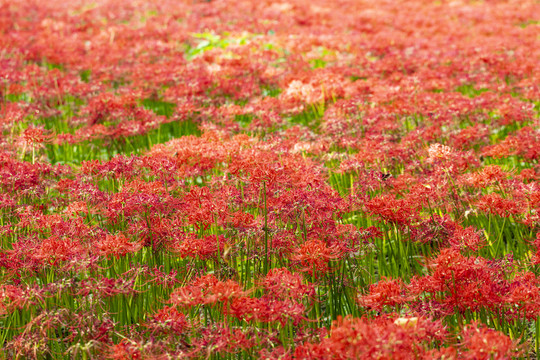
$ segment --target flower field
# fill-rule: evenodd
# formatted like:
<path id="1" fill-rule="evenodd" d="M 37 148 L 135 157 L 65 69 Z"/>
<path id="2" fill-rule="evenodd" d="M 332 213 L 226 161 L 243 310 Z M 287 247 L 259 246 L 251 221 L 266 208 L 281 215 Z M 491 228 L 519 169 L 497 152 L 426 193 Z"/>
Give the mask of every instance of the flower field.
<path id="1" fill-rule="evenodd" d="M 540 358 L 540 5 L 537 0 L 309 0 L 160 0 L 0 0 L 0 360 L 27 359 L 533 359 Z"/>

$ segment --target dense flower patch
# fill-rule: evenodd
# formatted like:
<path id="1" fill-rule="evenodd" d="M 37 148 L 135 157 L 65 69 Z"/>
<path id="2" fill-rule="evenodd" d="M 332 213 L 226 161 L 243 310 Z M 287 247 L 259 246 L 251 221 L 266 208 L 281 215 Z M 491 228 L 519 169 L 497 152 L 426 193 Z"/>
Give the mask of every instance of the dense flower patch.
<path id="1" fill-rule="evenodd" d="M 535 358 L 540 352 L 540 80 L 539 3 L 533 0 L 459 1 L 292 0 L 288 1 L 96 0 L 0 1 L 0 359 L 207 359 L 490 359 Z"/>

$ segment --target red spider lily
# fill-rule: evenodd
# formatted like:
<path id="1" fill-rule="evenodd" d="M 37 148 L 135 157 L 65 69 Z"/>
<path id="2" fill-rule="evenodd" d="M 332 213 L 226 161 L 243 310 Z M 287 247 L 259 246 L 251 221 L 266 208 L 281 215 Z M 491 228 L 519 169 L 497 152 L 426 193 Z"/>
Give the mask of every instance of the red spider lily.
<path id="1" fill-rule="evenodd" d="M 133 155 L 129 157 L 124 155 L 120 154 L 107 161 L 100 162 L 99 160 L 95 160 L 83 161 L 81 164 L 81 174 L 88 176 L 97 176 L 109 178 L 112 177 L 118 178 L 119 177 L 129 179 L 133 178 L 135 176 L 140 174 L 142 165 L 144 164 L 144 158 L 138 157 Z"/>
<path id="2" fill-rule="evenodd" d="M 114 222 L 118 221 L 121 216 L 128 218 L 132 217 L 137 218 L 144 214 L 150 214 L 150 209 L 154 210 L 151 212 L 157 212 L 164 215 L 173 212 L 178 201 L 169 196 L 165 196 L 151 193 L 142 193 L 120 192 L 114 194 L 108 202 L 107 204 L 106 213 L 109 221 Z"/>
<path id="3" fill-rule="evenodd" d="M 141 345 L 129 340 L 123 340 L 119 343 L 110 346 L 106 354 L 106 358 L 110 360 L 138 360 L 143 358 L 140 348 L 142 347 Z"/>
<path id="4" fill-rule="evenodd" d="M 378 238 L 382 238 L 383 234 L 381 230 L 375 226 L 371 226 L 364 229 L 362 228 L 358 229 L 360 235 L 363 239 L 367 239 L 369 240 Z"/>
<path id="5" fill-rule="evenodd" d="M 285 268 L 272 268 L 262 281 L 262 285 L 268 293 L 269 297 L 285 300 L 289 299 L 297 301 L 306 296 L 314 296 L 315 290 L 312 284 L 304 284 L 303 277 L 299 274 L 294 274 Z"/>
<path id="6" fill-rule="evenodd" d="M 0 118 L 0 128 L 3 129 L 11 127 L 15 125 L 15 123 L 22 121 L 26 115 L 26 112 L 22 106 L 18 103 L 11 103 L 7 102 L 9 103 L 4 103 L 0 104 L 0 114 L 2 115 Z"/>
<path id="7" fill-rule="evenodd" d="M 121 118 L 123 114 L 123 110 L 127 108 L 136 108 L 136 97 L 129 97 L 119 98 L 110 93 L 102 93 L 89 100 L 88 106 L 83 109 L 82 114 L 88 114 L 88 121 L 90 125 L 107 120 L 108 117 Z"/>
<path id="8" fill-rule="evenodd" d="M 130 223 L 128 231 L 127 231 L 132 237 L 139 238 L 143 246 L 150 247 L 155 251 L 174 247 L 175 237 L 180 238 L 184 235 L 180 231 L 178 234 L 173 231 L 174 226 L 173 221 L 165 217 L 161 217 L 160 214 L 150 214 L 145 214 L 144 218 Z"/>
<path id="9" fill-rule="evenodd" d="M 460 149 L 469 148 L 477 144 L 484 144 L 488 142 L 488 137 L 489 131 L 486 125 L 479 124 L 475 124 L 475 125 L 462 129 L 459 133 L 452 136 L 451 137 L 450 141 L 455 148 Z"/>
<path id="10" fill-rule="evenodd" d="M 79 217 L 66 219 L 58 214 L 43 215 L 38 211 L 30 212 L 21 213 L 20 216 L 21 220 L 18 226 L 28 226 L 34 229 L 36 233 L 45 236 L 51 235 L 51 237 L 55 237 L 63 239 L 68 238 L 73 238 L 80 242 L 84 242 L 92 239 L 94 235 L 102 233 L 100 229 L 88 226 L 83 219 Z"/>
<path id="11" fill-rule="evenodd" d="M 203 187 L 199 189 L 193 187 L 185 197 L 185 203 L 181 210 L 183 214 L 185 214 L 187 224 L 195 226 L 198 229 L 202 229 L 206 230 L 209 226 L 215 222 L 216 218 L 220 218 L 227 213 L 227 201 L 220 194 L 211 192 L 209 188 Z M 225 194 L 227 192 L 223 189 Z"/>
<path id="12" fill-rule="evenodd" d="M 269 248 L 269 252 L 277 253 L 282 256 L 292 253 L 298 240 L 296 236 L 292 230 L 287 230 L 285 231 L 279 231 L 272 236 L 271 242 L 272 246 Z"/>
<path id="13" fill-rule="evenodd" d="M 279 188 L 303 188 L 309 185 L 316 187 L 324 182 L 324 179 L 320 168 L 312 162 L 298 155 L 294 156 L 290 155 L 286 157 L 280 158 L 275 152 L 271 152 L 267 150 L 260 150 L 256 151 L 246 151 L 231 159 L 229 166 L 229 172 L 243 181 L 252 183 L 256 186 L 257 196 L 259 195 L 264 182 L 268 193 L 270 194 L 276 185 Z"/>
<path id="14" fill-rule="evenodd" d="M 146 274 L 154 278 L 154 279 L 149 281 L 153 281 L 162 286 L 168 287 L 168 288 L 173 286 L 177 284 L 181 281 L 178 276 L 178 271 L 173 269 L 169 273 L 165 273 L 161 271 L 161 267 L 155 267 L 152 269 L 148 269 L 150 268 L 145 269 Z"/>
<path id="15" fill-rule="evenodd" d="M 109 256 L 113 256 L 117 259 L 126 255 L 130 253 L 134 253 L 138 251 L 142 248 L 142 244 L 139 242 L 130 242 L 128 238 L 122 233 L 114 235 L 107 235 L 103 238 L 99 240 L 94 244 L 99 251 L 100 255 Z"/>
<path id="16" fill-rule="evenodd" d="M 86 251 L 82 245 L 78 241 L 74 241 L 58 237 L 59 236 L 53 236 L 42 241 L 31 255 L 32 258 L 44 264 L 54 266 L 59 263 L 70 261 L 75 261 L 82 258 L 86 255 Z"/>
<path id="17" fill-rule="evenodd" d="M 437 243 L 443 246 L 448 245 L 449 240 L 460 226 L 458 224 L 451 220 L 449 216 L 445 214 L 444 216 L 434 215 L 431 216 L 417 225 L 409 227 L 409 229 L 411 236 L 411 240 L 423 243 Z"/>
<path id="18" fill-rule="evenodd" d="M 418 204 L 416 204 L 408 198 L 406 199 L 396 199 L 390 195 L 385 195 L 380 197 L 375 197 L 365 204 L 370 213 L 379 216 L 385 220 L 401 225 L 407 225 L 418 220 Z"/>
<path id="19" fill-rule="evenodd" d="M 457 227 L 451 236 L 448 240 L 449 244 L 453 247 L 459 249 L 469 249 L 473 251 L 477 251 L 478 250 L 486 245 L 486 240 L 483 233 L 471 226 L 467 227 L 468 228 Z"/>
<path id="20" fill-rule="evenodd" d="M 298 80 L 293 80 L 288 86 L 286 90 L 282 95 L 285 97 L 284 101 L 291 100 L 295 100 L 309 104 L 320 103 L 324 101 L 323 95 L 320 89 L 315 89 L 312 84 L 305 84 Z"/>
<path id="21" fill-rule="evenodd" d="M 491 193 L 483 196 L 477 201 L 476 206 L 482 211 L 496 215 L 502 217 L 507 217 L 518 214 L 522 211 L 522 207 L 520 203 L 514 200 L 506 199 L 495 193 Z"/>
<path id="22" fill-rule="evenodd" d="M 439 144 L 432 144 L 428 149 L 428 157 L 426 162 L 432 165 L 434 174 L 440 176 L 448 176 L 462 173 L 468 169 L 479 165 L 477 157 L 471 152 L 458 152 L 447 146 Z"/>
<path id="23" fill-rule="evenodd" d="M 174 183 L 176 176 L 177 167 L 175 163 L 170 158 L 166 157 L 160 157 L 157 155 L 152 156 L 143 157 L 140 159 L 142 163 L 141 166 L 141 172 L 143 169 L 149 172 L 149 175 L 159 179 L 166 184 Z M 171 190 L 171 187 L 168 188 Z"/>
<path id="24" fill-rule="evenodd" d="M 13 208 L 16 206 L 16 202 L 15 199 L 10 196 L 6 194 L 1 194 L 0 192 L 0 210 L 8 208 Z"/>
<path id="25" fill-rule="evenodd" d="M 524 182 L 536 180 L 539 180 L 539 178 L 534 168 L 527 168 L 522 170 L 521 170 L 520 174 L 516 177 L 522 180 Z"/>
<path id="26" fill-rule="evenodd" d="M 295 253 L 291 256 L 291 260 L 299 262 L 303 268 L 300 270 L 313 274 L 314 271 L 318 271 L 324 273 L 329 270 L 328 262 L 332 260 L 339 258 L 340 255 L 335 248 L 329 248 L 325 243 L 320 240 L 315 239 L 313 240 L 309 240 L 296 249 Z"/>
<path id="27" fill-rule="evenodd" d="M 405 287 L 401 279 L 390 279 L 384 278 L 377 283 L 370 285 L 369 292 L 367 295 L 361 296 L 358 300 L 359 304 L 373 310 L 381 311 L 385 306 L 392 307 L 398 306 L 406 302 L 407 298 L 404 294 Z"/>
<path id="28" fill-rule="evenodd" d="M 22 261 L 16 257 L 15 252 L 0 252 L 0 268 L 6 269 L 6 274 L 13 279 L 15 285 L 19 285 L 20 279 L 20 271 L 24 265 Z M 5 229 L 0 228 L 0 235 L 2 235 L 2 231 Z M 9 232 L 4 232 L 3 235 L 9 235 Z"/>
<path id="29" fill-rule="evenodd" d="M 532 320 L 536 319 L 540 314 L 540 281 L 532 272 L 525 272 L 527 273 L 518 274 L 512 281 L 504 300 L 509 309 L 508 317 L 524 318 Z"/>
<path id="30" fill-rule="evenodd" d="M 479 257 L 466 257 L 460 254 L 458 249 L 442 249 L 440 254 L 427 265 L 432 269 L 431 275 L 413 278 L 407 288 L 410 295 L 417 296 L 425 292 L 432 295 L 432 300 L 438 302 L 451 313 L 456 310 L 462 311 L 469 310 L 474 311 L 481 308 L 495 308 L 501 305 L 508 290 L 509 284 L 505 277 L 506 270 L 503 263 L 499 264 L 493 262 L 489 263 L 486 259 Z"/>
<path id="31" fill-rule="evenodd" d="M 277 217 L 284 222 L 288 222 L 297 223 L 299 218 L 309 224 L 320 224 L 325 223 L 335 214 L 339 214 L 345 211 L 345 205 L 342 198 L 338 196 L 334 191 L 326 187 L 321 186 L 313 189 L 295 188 L 285 191 L 281 191 L 275 192 L 280 196 L 267 196 L 267 200 L 268 212 L 271 218 Z"/>
<path id="32" fill-rule="evenodd" d="M 527 159 L 537 159 L 540 155 L 537 144 L 538 142 L 538 134 L 534 129 L 529 126 L 525 126 L 513 134 L 508 136 L 502 141 L 494 145 L 488 146 L 483 149 L 482 154 L 488 156 L 499 158 L 515 155 L 520 155 Z"/>
<path id="33" fill-rule="evenodd" d="M 531 263 L 535 265 L 536 265 L 540 264 L 540 232 L 537 232 L 535 241 L 532 242 L 533 246 L 536 248 L 536 252 L 531 259 Z"/>
<path id="34" fill-rule="evenodd" d="M 219 282 L 219 281 L 213 274 L 209 274 L 207 275 L 203 275 L 199 277 L 194 279 L 191 283 L 191 285 L 199 287 L 205 287 L 205 288 L 213 286 Z"/>
<path id="35" fill-rule="evenodd" d="M 530 16 L 539 12 L 538 0 L 488 1 L 354 1 L 300 0 L 281 2 L 247 0 L 195 1 L 16 1 L 0 0 L 0 276 L 0 319 L 4 358 L 88 357 L 121 359 L 226 358 L 408 359 L 507 358 L 526 355 L 506 350 L 511 347 L 502 335 L 473 325 L 446 338 L 444 326 L 419 315 L 450 316 L 449 322 L 481 316 L 512 334 L 527 333 L 539 314 L 538 277 L 531 271 L 519 271 L 519 266 L 536 266 L 540 244 L 533 244 L 531 264 L 522 233 L 537 233 L 540 216 L 538 121 L 534 108 L 540 93 L 538 27 Z M 385 277 L 360 299 L 372 315 L 393 305 L 412 314 L 339 319 L 328 333 L 321 325 L 331 315 L 353 311 L 332 277 L 359 278 L 346 272 L 374 266 L 371 248 L 406 237 L 419 243 L 399 248 L 410 260 L 438 250 L 409 285 Z M 496 223 L 505 254 L 513 249 L 518 258 L 489 259 L 471 255 L 486 243 L 477 229 L 494 225 L 493 215 L 513 218 Z M 293 267 L 272 270 L 255 281 L 258 288 L 247 292 L 239 284 L 254 282 L 265 246 L 271 254 L 270 265 L 283 262 Z M 126 296 L 136 314 L 108 319 L 107 306 L 117 307 Z M 315 288 L 301 276 L 306 272 L 326 278 L 317 284 L 321 302 L 306 312 Z M 170 296 L 170 304 L 156 313 L 144 313 Z M 326 273 L 343 257 L 343 275 Z M 112 279 L 107 274 L 126 267 L 136 269 Z M 229 270 L 237 275 L 238 281 L 217 280 Z M 143 255 L 117 259 L 146 245 Z M 77 162 L 81 158 L 104 157 L 117 152 L 111 159 Z M 183 136 L 195 124 L 203 135 Z M 515 177 L 506 167 L 528 168 Z M 382 232 L 367 227 L 379 219 Z M 168 119 L 155 113 L 175 109 Z M 79 305 L 81 314 L 61 308 Z M 135 288 L 141 274 L 148 283 Z M 27 151 L 40 153 L 27 162 Z M 88 304 L 104 305 L 86 311 Z M 216 276 L 199 276 L 212 270 Z"/>
<path id="36" fill-rule="evenodd" d="M 114 329 L 114 323 L 106 313 L 103 319 L 96 319 L 92 313 L 81 312 L 83 313 L 78 313 L 70 319 L 71 323 L 71 337 L 79 336 L 91 343 L 95 342 L 98 348 L 106 344 L 111 344 L 112 342 L 110 336 Z"/>
<path id="37" fill-rule="evenodd" d="M 337 224 L 328 220 L 322 227 L 314 226 L 308 231 L 308 238 L 318 237 L 324 239 L 330 246 L 335 248 L 344 253 L 348 253 L 352 256 L 358 256 L 363 253 L 368 253 L 373 246 L 372 243 L 373 239 L 382 237 L 382 232 L 377 228 L 372 226 L 367 228 L 358 228 L 351 224 Z"/>
<path id="38" fill-rule="evenodd" d="M 33 304 L 33 301 L 30 300 L 25 291 L 20 288 L 16 286 L 10 285 L 2 285 L 0 288 L 0 315 L 3 315 L 15 310 L 16 309 L 27 307 Z"/>
<path id="39" fill-rule="evenodd" d="M 213 275 L 206 275 L 195 280 L 189 285 L 175 289 L 171 294 L 169 302 L 175 305 L 188 307 L 206 304 L 214 304 L 218 302 L 228 302 L 238 297 L 244 296 L 245 292 L 241 288 L 239 284 L 232 280 L 228 280 L 224 282 L 220 281 Z"/>
<path id="40" fill-rule="evenodd" d="M 194 202 L 198 205 L 200 206 L 204 203 L 211 201 L 212 198 L 209 187 L 203 186 L 205 187 L 193 187 L 191 188 L 189 193 L 185 195 L 185 200 L 189 202 Z"/>
<path id="41" fill-rule="evenodd" d="M 50 353 L 50 349 L 48 345 L 44 340 L 44 336 L 36 331 L 26 332 L 18 335 L 5 344 L 4 350 L 8 356 L 10 356 L 14 359 L 26 358 L 27 359 L 38 359 L 39 357 Z"/>
<path id="42" fill-rule="evenodd" d="M 36 150 L 44 147 L 44 143 L 50 142 L 51 139 L 49 135 L 46 135 L 46 131 L 44 129 L 29 127 L 23 131 L 17 142 L 20 148 L 22 146 L 22 157 L 23 159 L 27 150 L 31 150 L 32 156 L 32 164 L 35 163 L 35 154 Z"/>
<path id="43" fill-rule="evenodd" d="M 89 206 L 86 202 L 82 201 L 79 201 L 75 202 L 69 203 L 63 213 L 71 217 L 80 216 L 84 217 L 89 211 Z"/>
<path id="44" fill-rule="evenodd" d="M 189 212 L 188 219 L 188 224 L 195 226 L 197 230 L 201 229 L 206 230 L 212 225 L 215 219 L 215 215 L 214 211 L 210 208 L 199 208 Z"/>
<path id="45" fill-rule="evenodd" d="M 216 259 L 220 256 L 224 256 L 227 241 L 223 235 L 210 235 L 203 238 L 199 238 L 194 234 L 190 234 L 185 236 L 184 237 L 181 243 L 172 245 L 173 251 L 178 253 L 183 258 L 189 257 L 202 260 L 211 259 Z"/>
<path id="46" fill-rule="evenodd" d="M 161 159 L 161 162 L 170 161 L 175 171 L 178 175 L 183 177 L 203 175 L 218 164 L 225 161 L 230 153 L 238 149 L 240 145 L 237 139 L 226 140 L 221 138 L 215 132 L 206 132 L 202 137 L 186 136 L 172 140 L 165 145 L 158 145 L 148 153 L 149 158 Z"/>
<path id="47" fill-rule="evenodd" d="M 287 351 L 284 347 L 280 346 L 272 349 L 271 351 L 267 349 L 264 349 L 260 351 L 259 355 L 261 359 L 270 360 L 292 360 L 293 358 L 289 351 Z"/>
<path id="48" fill-rule="evenodd" d="M 485 167 L 481 171 L 471 174 L 467 174 L 465 182 L 469 185 L 476 187 L 484 188 L 493 185 L 498 184 L 503 185 L 509 174 L 503 171 L 499 166 L 495 165 L 490 165 Z"/>
<path id="49" fill-rule="evenodd" d="M 110 197 L 102 191 L 100 191 L 98 187 L 92 184 L 84 183 L 80 181 L 69 179 L 62 179 L 57 182 L 57 189 L 60 193 L 64 194 L 68 194 L 73 200 L 82 201 L 86 201 L 91 204 L 97 204 L 105 201 Z"/>
<path id="50" fill-rule="evenodd" d="M 135 281 L 137 276 L 136 275 L 126 279 L 122 278 L 111 278 L 101 277 L 96 279 L 94 278 L 90 278 L 82 280 L 79 285 L 79 289 L 76 295 L 87 296 L 92 293 L 105 297 L 110 297 L 121 294 L 127 295 L 128 294 L 133 294 L 138 292 L 135 288 Z"/>
<path id="51" fill-rule="evenodd" d="M 194 350 L 189 353 L 190 356 L 197 357 L 203 356 L 208 357 L 212 354 L 219 353 L 237 353 L 243 350 L 249 350 L 256 346 L 256 337 L 250 328 L 246 330 L 238 328 L 233 328 L 226 324 L 218 323 L 211 327 L 204 328 L 201 332 L 201 336 L 194 340 L 192 344 Z M 259 337 L 259 341 L 264 341 L 264 335 L 260 333 L 256 335 Z"/>
<path id="52" fill-rule="evenodd" d="M 517 343 L 502 333 L 482 326 L 477 323 L 473 323 L 466 326 L 463 332 L 463 339 L 460 345 L 464 347 L 464 351 L 460 355 L 461 358 L 466 359 L 476 359 L 480 360 L 497 359 L 508 359 L 523 355 L 523 351 Z"/>
<path id="53" fill-rule="evenodd" d="M 50 179 L 71 173 L 67 167 L 58 165 L 54 166 L 47 164 L 37 162 L 33 164 L 28 162 L 20 161 L 14 159 L 0 151 L 0 188 L 14 195 L 26 194 L 31 196 L 39 194 L 43 192 L 43 188 L 49 178 Z"/>
<path id="54" fill-rule="evenodd" d="M 362 318 L 341 317 L 333 322 L 329 337 L 323 340 L 318 344 L 304 344 L 295 349 L 294 358 L 301 359 L 325 359 L 329 357 L 340 359 L 356 359 L 360 358 L 373 359 L 391 358 L 396 359 L 416 359 L 431 353 L 428 346 L 430 341 L 435 339 L 440 342 L 446 339 L 446 331 L 440 322 L 435 322 L 422 318 L 409 319 L 408 321 L 398 321 L 391 318 L 380 318 L 372 321 Z"/>
<path id="55" fill-rule="evenodd" d="M 185 315 L 180 312 L 176 309 L 172 307 L 165 306 L 165 307 L 157 311 L 152 317 L 145 325 L 151 329 L 153 335 L 161 333 L 168 333 L 172 332 L 173 334 L 180 335 L 184 333 L 188 330 L 190 326 L 187 320 Z"/>
<path id="56" fill-rule="evenodd" d="M 305 319 L 304 314 L 306 310 L 304 305 L 290 300 L 283 301 L 270 298 L 260 298 L 238 297 L 231 301 L 226 313 L 248 322 L 254 321 L 263 322 L 279 322 L 283 327 L 291 319 L 295 325 L 302 320 Z"/>
<path id="57" fill-rule="evenodd" d="M 441 144 L 431 144 L 427 151 L 429 156 L 427 160 L 429 162 L 433 162 L 439 160 L 446 160 L 451 158 L 454 154 L 453 150 L 449 147 Z"/>
<path id="58" fill-rule="evenodd" d="M 23 141 L 27 144 L 31 145 L 40 144 L 50 141 L 50 137 L 45 134 L 45 130 L 43 129 L 30 127 L 24 130 L 21 136 Z"/>
<path id="59" fill-rule="evenodd" d="M 260 221 L 256 220 L 254 216 L 251 214 L 240 211 L 236 211 L 227 215 L 225 223 L 228 224 L 234 228 L 248 229 L 253 228 L 260 226 Z"/>
<path id="60" fill-rule="evenodd" d="M 64 308 L 49 310 L 42 310 L 26 324 L 21 334 L 12 341 L 6 343 L 6 349 L 8 353 L 13 352 L 17 354 L 12 354 L 14 359 L 21 355 L 25 358 L 38 358 L 42 355 L 46 355 L 50 350 L 48 343 L 49 338 L 51 334 L 56 332 L 61 335 L 59 340 L 70 342 L 77 340 L 85 343 L 94 348 L 99 348 L 103 345 L 110 343 L 109 335 L 114 326 L 114 324 L 104 312 L 102 319 L 97 319 L 92 311 L 84 310 L 76 313 Z M 72 346 L 68 351 L 74 353 L 78 350 L 76 346 Z M 22 340 L 26 340 L 27 344 L 21 344 Z M 40 337 L 41 341 L 37 341 L 36 336 Z"/>
<path id="61" fill-rule="evenodd" d="M 161 181 L 152 181 L 148 182 L 137 179 L 131 181 L 125 182 L 123 186 L 122 191 L 129 192 L 138 193 L 136 192 L 142 193 L 162 195 L 166 193 L 166 189 Z"/>

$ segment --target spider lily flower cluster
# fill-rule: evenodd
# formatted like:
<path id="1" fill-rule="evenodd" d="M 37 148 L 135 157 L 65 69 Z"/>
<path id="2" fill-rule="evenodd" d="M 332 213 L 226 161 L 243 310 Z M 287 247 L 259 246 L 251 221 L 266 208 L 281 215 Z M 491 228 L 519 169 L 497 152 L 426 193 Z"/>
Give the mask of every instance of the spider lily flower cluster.
<path id="1" fill-rule="evenodd" d="M 540 353 L 540 119 L 538 21 L 531 16 L 540 12 L 538 1 L 522 0 L 432 2 L 421 0 L 403 2 L 296 0 L 278 3 L 272 1 L 82 0 L 77 2 L 0 0 L 0 359 L 6 359 L 404 359 L 525 359 Z"/>

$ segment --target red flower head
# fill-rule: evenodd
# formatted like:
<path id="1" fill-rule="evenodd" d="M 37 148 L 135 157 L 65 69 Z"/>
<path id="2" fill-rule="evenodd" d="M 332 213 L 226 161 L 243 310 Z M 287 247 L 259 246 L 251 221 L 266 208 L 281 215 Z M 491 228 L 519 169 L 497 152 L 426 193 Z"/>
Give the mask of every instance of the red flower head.
<path id="1" fill-rule="evenodd" d="M 187 306 L 187 307 L 206 304 L 214 304 L 218 302 L 227 302 L 236 297 L 244 296 L 245 292 L 241 288 L 239 284 L 232 280 L 228 280 L 224 282 L 220 281 L 213 275 L 208 275 L 198 278 L 189 285 L 175 289 L 170 297 L 170 303 L 179 306 Z"/>
<path id="2" fill-rule="evenodd" d="M 329 270 L 328 264 L 330 260 L 336 259 L 339 257 L 336 250 L 328 247 L 322 240 L 307 240 L 301 247 L 297 249 L 295 254 L 290 258 L 295 261 L 299 261 L 304 268 L 301 270 L 312 274 L 315 271 L 325 272 Z"/>
<path id="3" fill-rule="evenodd" d="M 120 233 L 116 235 L 107 235 L 103 238 L 96 242 L 95 245 L 99 251 L 101 255 L 109 256 L 113 256 L 119 258 L 128 254 L 136 252 L 142 248 L 142 244 L 139 242 L 130 242 L 128 238 L 124 235 Z"/>
<path id="4" fill-rule="evenodd" d="M 360 305 L 379 311 L 383 309 L 384 306 L 388 306 L 393 307 L 402 304 L 407 300 L 404 296 L 404 285 L 401 279 L 390 279 L 384 278 L 376 284 L 370 284 L 369 294 L 362 296 L 358 299 Z"/>
<path id="5" fill-rule="evenodd" d="M 466 349 L 461 355 L 463 359 L 477 360 L 504 359 L 510 359 L 519 356 L 522 352 L 518 345 L 503 333 L 482 326 L 477 323 L 474 323 L 469 325 L 464 329 L 463 334 L 462 346 Z"/>

